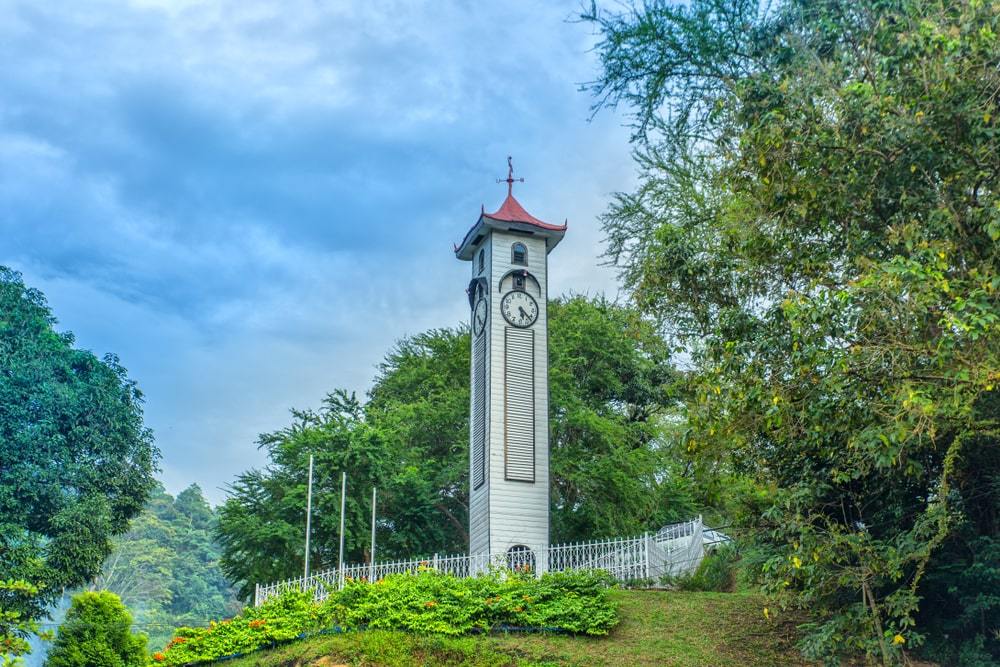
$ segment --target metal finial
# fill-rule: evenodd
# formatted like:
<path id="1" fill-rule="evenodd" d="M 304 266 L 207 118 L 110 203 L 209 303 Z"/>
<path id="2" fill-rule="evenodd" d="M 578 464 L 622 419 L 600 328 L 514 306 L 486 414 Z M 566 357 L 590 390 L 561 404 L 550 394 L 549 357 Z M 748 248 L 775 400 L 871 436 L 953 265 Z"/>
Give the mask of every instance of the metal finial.
<path id="1" fill-rule="evenodd" d="M 508 185 L 508 196 L 512 196 L 512 187 L 514 182 L 524 182 L 524 178 L 514 178 L 513 175 L 512 156 L 507 156 L 508 168 L 508 175 L 506 179 L 497 179 L 498 183 L 506 182 Z"/>

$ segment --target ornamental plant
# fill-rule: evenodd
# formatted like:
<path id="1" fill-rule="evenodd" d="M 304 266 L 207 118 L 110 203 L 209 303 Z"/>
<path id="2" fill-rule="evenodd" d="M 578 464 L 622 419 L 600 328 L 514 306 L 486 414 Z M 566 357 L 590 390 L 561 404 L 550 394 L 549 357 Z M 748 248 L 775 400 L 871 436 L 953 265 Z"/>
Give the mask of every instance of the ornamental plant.
<path id="1" fill-rule="evenodd" d="M 606 635 L 617 623 L 617 606 L 610 598 L 608 590 L 614 579 L 602 572 L 547 573 L 538 578 L 499 570 L 474 578 L 459 578 L 424 567 L 419 573 L 392 575 L 373 584 L 362 580 L 348 580 L 342 590 L 330 592 L 324 603 L 313 603 L 313 592 L 287 592 L 257 607 L 245 609 L 239 616 L 201 628 L 179 628 L 167 647 L 151 655 L 150 665 L 178 666 L 214 660 L 330 629 L 350 630 L 374 628 L 452 635 L 503 629 L 539 629 L 593 635 Z"/>
<path id="2" fill-rule="evenodd" d="M 429 569 L 415 574 L 392 575 L 371 585 L 361 581 L 348 582 L 344 589 L 329 597 L 324 605 L 332 619 L 343 628 L 365 627 L 439 633 L 455 635 L 501 628 L 526 629 L 546 629 L 593 635 L 604 635 L 617 623 L 616 606 L 608 597 L 609 576 L 599 572 L 546 573 L 537 579 L 530 575 L 498 571 L 474 578 L 459 578 Z"/>

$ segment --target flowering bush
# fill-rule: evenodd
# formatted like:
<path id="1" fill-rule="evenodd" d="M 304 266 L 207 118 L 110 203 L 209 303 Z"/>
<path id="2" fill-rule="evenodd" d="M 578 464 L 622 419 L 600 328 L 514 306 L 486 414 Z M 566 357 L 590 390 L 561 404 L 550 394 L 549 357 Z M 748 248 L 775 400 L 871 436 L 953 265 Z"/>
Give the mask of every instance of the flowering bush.
<path id="1" fill-rule="evenodd" d="M 168 667 L 217 659 L 225 656 L 252 651 L 266 645 L 295 638 L 306 632 L 318 630 L 326 626 L 328 620 L 321 615 L 321 606 L 312 603 L 312 593 L 289 592 L 269 600 L 257 608 L 247 607 L 239 616 L 201 628 L 182 627 L 177 629 L 174 637 L 162 651 L 153 654 L 151 664 Z"/>
<path id="2" fill-rule="evenodd" d="M 617 622 L 617 607 L 607 594 L 613 579 L 599 572 L 548 573 L 539 578 L 498 571 L 475 578 L 458 578 L 423 567 L 419 573 L 392 575 L 374 583 L 348 579 L 341 591 L 332 591 L 322 604 L 312 603 L 312 593 L 289 592 L 269 600 L 257 608 L 248 608 L 238 617 L 202 628 L 179 628 L 168 646 L 153 655 L 151 664 L 168 667 L 218 659 L 335 626 L 345 629 L 376 628 L 455 635 L 501 628 L 546 629 L 593 635 L 605 635 Z"/>

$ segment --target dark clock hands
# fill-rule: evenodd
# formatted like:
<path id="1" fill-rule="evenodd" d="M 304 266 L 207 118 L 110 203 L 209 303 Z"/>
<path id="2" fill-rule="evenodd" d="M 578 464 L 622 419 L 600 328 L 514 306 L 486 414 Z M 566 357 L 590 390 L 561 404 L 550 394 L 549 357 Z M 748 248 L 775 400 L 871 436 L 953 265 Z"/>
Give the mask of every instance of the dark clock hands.
<path id="1" fill-rule="evenodd" d="M 521 316 L 525 319 L 530 319 L 530 317 L 527 312 L 526 312 L 522 306 L 518 306 L 518 309 Z"/>

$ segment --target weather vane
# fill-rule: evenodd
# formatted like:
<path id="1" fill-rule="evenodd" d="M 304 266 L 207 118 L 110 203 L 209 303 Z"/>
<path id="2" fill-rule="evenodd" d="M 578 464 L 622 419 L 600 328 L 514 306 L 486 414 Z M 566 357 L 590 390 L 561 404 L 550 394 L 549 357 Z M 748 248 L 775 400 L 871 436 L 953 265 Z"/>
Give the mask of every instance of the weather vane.
<path id="1" fill-rule="evenodd" d="M 507 182 L 508 186 L 508 196 L 512 196 L 512 187 L 514 182 L 524 182 L 524 178 L 514 178 L 513 175 L 512 156 L 507 156 L 508 166 L 508 177 L 505 179 L 497 179 L 497 183 Z"/>

